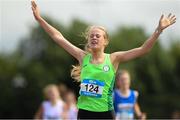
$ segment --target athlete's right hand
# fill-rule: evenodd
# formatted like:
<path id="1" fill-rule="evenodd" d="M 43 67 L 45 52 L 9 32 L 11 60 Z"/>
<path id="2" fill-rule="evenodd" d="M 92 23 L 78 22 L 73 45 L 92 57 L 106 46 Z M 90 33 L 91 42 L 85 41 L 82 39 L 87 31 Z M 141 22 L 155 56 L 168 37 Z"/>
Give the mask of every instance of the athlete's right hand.
<path id="1" fill-rule="evenodd" d="M 35 2 L 35 0 L 31 0 L 31 6 L 33 13 L 34 16 L 37 21 L 41 18 L 38 6 L 37 5 Z"/>

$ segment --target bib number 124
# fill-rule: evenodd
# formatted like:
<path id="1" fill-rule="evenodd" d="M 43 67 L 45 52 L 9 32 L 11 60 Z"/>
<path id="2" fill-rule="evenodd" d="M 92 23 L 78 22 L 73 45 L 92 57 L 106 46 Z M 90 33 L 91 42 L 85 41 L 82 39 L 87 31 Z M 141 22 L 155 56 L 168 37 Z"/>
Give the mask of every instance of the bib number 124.
<path id="1" fill-rule="evenodd" d="M 85 87 L 86 87 L 86 91 L 90 92 L 94 92 L 98 93 L 99 87 L 98 85 L 88 84 L 86 84 Z"/>
<path id="2" fill-rule="evenodd" d="M 98 98 L 102 96 L 103 89 L 104 87 L 104 82 L 98 80 L 84 79 L 81 84 L 80 94 L 86 96 L 97 97 Z"/>

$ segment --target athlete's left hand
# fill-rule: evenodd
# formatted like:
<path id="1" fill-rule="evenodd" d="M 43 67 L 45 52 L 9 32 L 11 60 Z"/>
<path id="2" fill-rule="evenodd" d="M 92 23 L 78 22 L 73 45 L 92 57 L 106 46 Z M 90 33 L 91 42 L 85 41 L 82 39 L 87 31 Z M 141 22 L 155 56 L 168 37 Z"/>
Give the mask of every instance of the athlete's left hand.
<path id="1" fill-rule="evenodd" d="M 136 117 L 139 119 L 137 120 L 146 120 L 147 118 L 147 117 L 146 113 L 141 113 L 141 115 Z"/>
<path id="2" fill-rule="evenodd" d="M 163 30 L 176 22 L 176 16 L 171 14 L 171 12 L 166 18 L 163 14 L 161 17 L 159 21 L 159 25 L 158 28 L 160 31 L 164 31 Z"/>

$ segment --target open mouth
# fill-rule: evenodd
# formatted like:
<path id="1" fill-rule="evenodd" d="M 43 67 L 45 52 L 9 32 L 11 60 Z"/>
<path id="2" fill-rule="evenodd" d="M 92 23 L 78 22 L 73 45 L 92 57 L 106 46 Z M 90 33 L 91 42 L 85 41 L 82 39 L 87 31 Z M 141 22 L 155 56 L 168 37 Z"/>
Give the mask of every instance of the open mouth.
<path id="1" fill-rule="evenodd" d="M 98 41 L 96 39 L 92 39 L 91 44 L 94 45 L 98 44 Z"/>

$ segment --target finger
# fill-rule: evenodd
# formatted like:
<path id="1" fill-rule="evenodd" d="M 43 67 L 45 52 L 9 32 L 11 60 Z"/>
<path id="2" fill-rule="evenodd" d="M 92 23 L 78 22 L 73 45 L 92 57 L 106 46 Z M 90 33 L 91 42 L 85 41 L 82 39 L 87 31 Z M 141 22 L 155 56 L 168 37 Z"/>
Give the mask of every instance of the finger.
<path id="1" fill-rule="evenodd" d="M 167 18 L 171 18 L 170 17 L 172 14 L 170 12 Z"/>
<path id="2" fill-rule="evenodd" d="M 169 22 L 171 23 L 176 22 L 176 18 L 175 18 L 171 21 Z"/>
<path id="3" fill-rule="evenodd" d="M 160 18 L 161 21 L 164 17 L 163 13 Z"/>
<path id="4" fill-rule="evenodd" d="M 33 4 L 34 0 L 31 0 L 31 4 L 33 7 Z"/>
<path id="5" fill-rule="evenodd" d="M 33 7 L 31 7 L 33 12 L 35 11 L 35 8 Z"/>
<path id="6" fill-rule="evenodd" d="M 38 6 L 36 4 L 34 0 L 33 2 L 33 6 L 36 7 Z"/>
<path id="7" fill-rule="evenodd" d="M 31 2 L 35 2 L 35 0 L 31 0 Z"/>
<path id="8" fill-rule="evenodd" d="M 35 7 L 36 9 L 37 6 L 34 0 L 31 1 L 33 7 Z"/>
<path id="9" fill-rule="evenodd" d="M 172 20 L 175 18 L 175 15 L 174 15 L 169 19 Z"/>
<path id="10" fill-rule="evenodd" d="M 34 6 L 34 4 L 32 0 L 31 2 L 31 6 L 35 7 Z"/>
<path id="11" fill-rule="evenodd" d="M 172 21 L 176 21 L 176 17 L 171 20 Z"/>
<path id="12" fill-rule="evenodd" d="M 170 23 L 170 25 L 174 24 L 176 21 L 174 21 Z"/>

